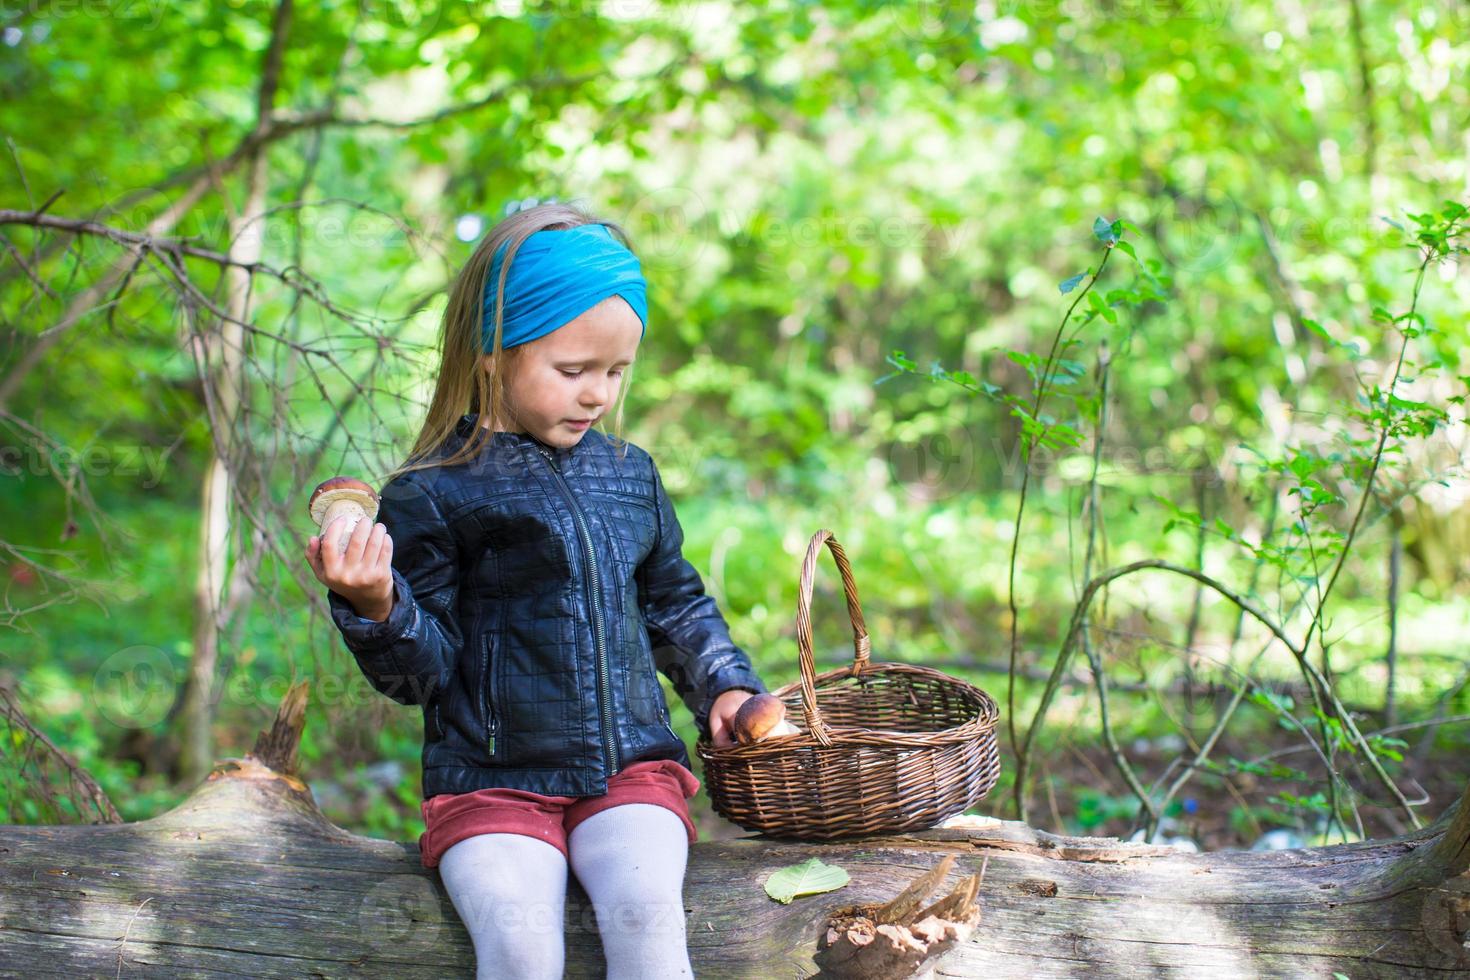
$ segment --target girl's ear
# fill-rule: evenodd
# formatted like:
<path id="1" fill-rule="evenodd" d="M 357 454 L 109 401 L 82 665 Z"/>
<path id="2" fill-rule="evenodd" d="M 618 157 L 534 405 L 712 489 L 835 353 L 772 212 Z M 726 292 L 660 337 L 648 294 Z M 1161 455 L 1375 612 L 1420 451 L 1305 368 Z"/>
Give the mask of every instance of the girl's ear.
<path id="1" fill-rule="evenodd" d="M 481 356 L 481 367 L 488 375 L 493 373 L 495 359 L 493 354 L 486 354 Z"/>

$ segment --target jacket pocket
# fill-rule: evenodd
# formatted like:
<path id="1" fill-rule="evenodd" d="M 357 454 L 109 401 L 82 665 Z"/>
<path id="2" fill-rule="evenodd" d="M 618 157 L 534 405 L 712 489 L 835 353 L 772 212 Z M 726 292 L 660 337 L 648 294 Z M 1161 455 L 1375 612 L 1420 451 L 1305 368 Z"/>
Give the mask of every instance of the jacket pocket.
<path id="1" fill-rule="evenodd" d="M 428 741 L 441 741 L 444 737 L 444 731 L 441 712 L 441 706 L 443 698 L 443 694 L 436 694 L 425 708 L 425 721 L 426 725 L 425 736 Z"/>
<path id="2" fill-rule="evenodd" d="M 651 662 L 636 649 L 633 653 L 633 661 L 627 668 L 627 685 L 629 705 L 633 717 L 643 725 L 658 726 L 664 723 L 667 717 L 667 706 L 663 691 Z"/>
<path id="3" fill-rule="evenodd" d="M 502 740 L 498 738 L 500 731 L 500 719 L 495 697 L 493 678 L 496 672 L 496 662 L 493 656 L 493 632 L 487 631 L 484 637 L 482 655 L 482 668 L 480 674 L 480 712 L 482 728 L 484 732 L 484 747 L 488 758 L 493 761 L 502 757 Z"/>

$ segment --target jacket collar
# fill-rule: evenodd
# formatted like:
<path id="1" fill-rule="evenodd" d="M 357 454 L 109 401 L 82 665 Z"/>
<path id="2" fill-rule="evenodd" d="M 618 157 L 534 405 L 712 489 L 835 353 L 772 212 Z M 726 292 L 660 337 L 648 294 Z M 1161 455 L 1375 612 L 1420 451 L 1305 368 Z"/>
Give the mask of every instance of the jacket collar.
<path id="1" fill-rule="evenodd" d="M 567 459 L 576 453 L 587 440 L 587 435 L 571 448 L 556 447 L 543 442 L 529 433 L 499 431 L 492 434 L 492 439 L 505 441 L 511 445 L 544 451 L 550 454 L 558 461 Z M 456 424 L 455 433 L 466 440 L 472 436 L 479 421 L 478 413 L 469 413 L 462 416 Z"/>

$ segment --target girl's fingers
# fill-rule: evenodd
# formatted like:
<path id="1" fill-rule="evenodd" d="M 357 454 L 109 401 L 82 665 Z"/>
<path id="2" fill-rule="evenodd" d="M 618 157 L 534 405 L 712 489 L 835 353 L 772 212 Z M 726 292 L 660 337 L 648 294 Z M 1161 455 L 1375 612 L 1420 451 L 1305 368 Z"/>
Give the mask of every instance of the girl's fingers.
<path id="1" fill-rule="evenodd" d="M 340 518 L 343 525 L 338 532 L 339 564 L 344 570 L 351 567 L 355 562 L 353 551 L 353 538 L 356 532 L 355 527 L 349 526 L 344 518 Z"/>
<path id="2" fill-rule="evenodd" d="M 375 569 L 380 568 L 383 543 L 386 538 L 386 528 L 381 524 L 375 524 L 371 531 L 369 541 L 365 547 L 364 558 L 364 566 Z"/>
<path id="3" fill-rule="evenodd" d="M 335 576 L 337 564 L 341 558 L 339 541 L 343 522 L 343 518 L 339 517 L 331 521 L 324 530 L 321 540 L 321 546 L 319 554 L 324 570 Z"/>
<path id="4" fill-rule="evenodd" d="M 378 569 L 381 574 L 385 575 L 391 579 L 392 574 L 391 565 L 393 546 L 391 535 L 387 534 L 385 529 L 378 559 Z"/>
<path id="5" fill-rule="evenodd" d="M 391 576 L 392 540 L 385 525 L 359 520 L 346 538 L 346 549 L 342 551 L 342 542 L 346 532 L 347 519 L 339 517 L 328 524 L 320 536 L 312 536 L 309 540 L 307 550 L 308 561 L 328 585 L 352 577 L 355 582 L 368 576 L 359 573 L 372 572 Z"/>
<path id="6" fill-rule="evenodd" d="M 356 566 L 363 563 L 367 547 L 373 528 L 373 523 L 360 519 L 355 526 L 350 537 L 345 557 L 349 567 Z"/>

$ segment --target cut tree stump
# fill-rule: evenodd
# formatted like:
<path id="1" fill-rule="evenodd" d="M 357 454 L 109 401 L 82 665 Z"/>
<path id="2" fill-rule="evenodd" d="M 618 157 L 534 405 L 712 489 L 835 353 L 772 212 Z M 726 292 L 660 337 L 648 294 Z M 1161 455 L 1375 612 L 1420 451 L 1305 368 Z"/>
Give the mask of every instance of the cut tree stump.
<path id="1" fill-rule="evenodd" d="M 910 883 L 898 896 L 886 903 L 849 906 L 831 912 L 824 936 L 820 939 L 815 961 L 821 973 L 856 980 L 879 980 L 917 975 L 969 936 L 981 917 L 976 899 L 984 871 L 968 877 L 938 901 L 924 906 L 927 897 L 953 869 L 955 854 L 946 854 L 936 865 Z"/>
<path id="2" fill-rule="evenodd" d="M 977 894 L 978 924 L 924 972 L 935 977 L 1333 977 L 1450 977 L 1470 970 L 1470 793 L 1428 829 L 1387 840 L 1288 851 L 1187 854 L 1167 847 L 1051 835 L 1016 822 L 971 820 L 968 826 L 823 844 L 751 837 L 692 846 L 685 886 L 687 938 L 696 977 L 780 978 L 818 976 L 814 959 L 833 913 L 856 906 L 884 905 L 949 858 L 932 891 L 947 896 L 986 866 Z M 0 827 L 0 974 L 29 976 L 473 977 L 473 946 L 435 872 L 421 868 L 416 844 L 360 837 L 333 825 L 319 813 L 308 788 L 292 771 L 305 694 L 300 686 L 288 694 L 275 725 L 244 758 L 224 760 L 181 805 L 153 819 L 123 824 Z M 566 912 L 567 976 L 601 977 L 604 969 L 594 913 L 574 876 L 569 877 Z M 847 886 L 780 905 L 763 892 L 767 875 L 813 856 L 849 871 Z"/>

